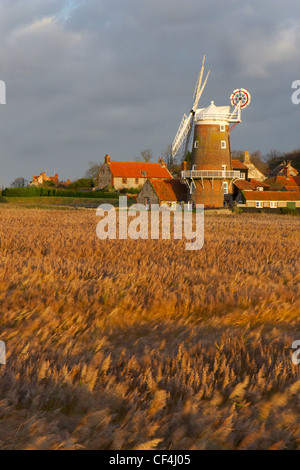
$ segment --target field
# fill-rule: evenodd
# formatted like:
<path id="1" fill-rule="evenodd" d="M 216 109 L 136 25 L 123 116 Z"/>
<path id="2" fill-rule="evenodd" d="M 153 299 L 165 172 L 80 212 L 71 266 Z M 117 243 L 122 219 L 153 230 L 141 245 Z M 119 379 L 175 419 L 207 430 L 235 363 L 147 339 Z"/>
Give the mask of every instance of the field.
<path id="1" fill-rule="evenodd" d="M 203 250 L 187 252 L 184 240 L 99 240 L 96 236 L 97 217 L 94 210 L 70 210 L 13 208 L 5 203 L 0 209 L 0 339 L 7 343 L 7 365 L 0 365 L 0 449 L 300 449 L 300 367 L 291 363 L 292 341 L 300 339 L 300 300 L 299 217 L 259 214 L 208 214 L 205 218 L 205 244 Z"/>

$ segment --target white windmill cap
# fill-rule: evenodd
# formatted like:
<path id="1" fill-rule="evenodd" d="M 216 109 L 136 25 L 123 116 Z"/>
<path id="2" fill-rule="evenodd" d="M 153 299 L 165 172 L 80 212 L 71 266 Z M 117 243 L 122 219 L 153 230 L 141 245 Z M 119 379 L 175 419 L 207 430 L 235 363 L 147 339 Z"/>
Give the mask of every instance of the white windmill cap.
<path id="1" fill-rule="evenodd" d="M 212 100 L 211 104 L 206 108 L 197 109 L 195 116 L 196 121 L 197 120 L 227 120 L 228 117 L 230 113 L 230 106 L 216 106 Z"/>

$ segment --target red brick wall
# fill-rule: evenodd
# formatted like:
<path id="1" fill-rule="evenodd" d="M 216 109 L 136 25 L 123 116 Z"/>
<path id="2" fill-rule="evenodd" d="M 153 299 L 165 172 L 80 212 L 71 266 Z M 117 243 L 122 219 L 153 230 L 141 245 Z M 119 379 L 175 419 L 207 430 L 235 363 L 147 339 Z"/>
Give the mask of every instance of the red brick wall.
<path id="1" fill-rule="evenodd" d="M 229 125 L 225 125 L 225 131 L 220 131 L 220 124 L 196 124 L 195 126 L 193 147 L 191 159 L 191 164 L 196 166 L 196 170 L 222 170 L 222 165 L 227 165 L 227 170 L 231 170 L 232 166 L 230 146 Z M 224 139 L 226 143 L 226 149 L 221 149 L 221 143 Z M 198 141 L 198 148 L 194 148 L 195 141 Z"/>

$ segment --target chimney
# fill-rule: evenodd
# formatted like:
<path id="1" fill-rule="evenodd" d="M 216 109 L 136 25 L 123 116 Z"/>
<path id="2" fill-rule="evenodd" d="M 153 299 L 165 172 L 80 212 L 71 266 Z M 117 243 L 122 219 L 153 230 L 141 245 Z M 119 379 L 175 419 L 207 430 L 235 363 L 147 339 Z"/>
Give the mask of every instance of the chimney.
<path id="1" fill-rule="evenodd" d="M 183 161 L 181 165 L 181 171 L 186 171 L 187 169 L 187 162 L 185 161 Z"/>
<path id="2" fill-rule="evenodd" d="M 165 167 L 166 165 L 162 157 L 159 157 L 158 162 L 162 167 Z"/>
<path id="3" fill-rule="evenodd" d="M 248 151 L 245 151 L 244 154 L 244 163 L 249 163 L 247 164 L 251 163 L 250 159 L 250 155 Z"/>
<path id="4" fill-rule="evenodd" d="M 105 163 L 109 164 L 110 162 L 110 157 L 107 153 L 105 156 Z"/>

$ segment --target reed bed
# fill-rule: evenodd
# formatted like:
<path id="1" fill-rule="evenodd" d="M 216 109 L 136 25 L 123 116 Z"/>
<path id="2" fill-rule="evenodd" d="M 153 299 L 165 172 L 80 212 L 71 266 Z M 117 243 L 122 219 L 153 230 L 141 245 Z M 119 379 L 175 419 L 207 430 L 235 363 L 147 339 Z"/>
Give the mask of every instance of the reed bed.
<path id="1" fill-rule="evenodd" d="M 0 340 L 6 341 L 7 365 L 0 365 L 0 449 L 300 449 L 300 367 L 291 363 L 292 342 L 300 338 L 300 298 L 299 217 L 259 214 L 210 214 L 205 216 L 205 243 L 202 250 L 187 252 L 184 240 L 99 240 L 96 235 L 97 216 L 94 210 L 0 209 Z"/>

